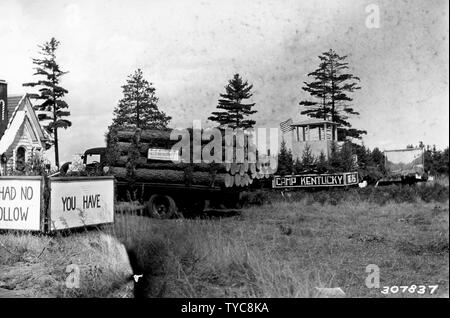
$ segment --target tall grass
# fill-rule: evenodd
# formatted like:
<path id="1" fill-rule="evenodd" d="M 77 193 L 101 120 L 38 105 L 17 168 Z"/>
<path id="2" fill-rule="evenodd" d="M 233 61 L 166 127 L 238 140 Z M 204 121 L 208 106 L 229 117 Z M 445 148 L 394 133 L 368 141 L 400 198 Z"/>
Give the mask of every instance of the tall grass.
<path id="1" fill-rule="evenodd" d="M 257 231 L 248 232 L 243 226 L 238 226 L 239 220 L 159 220 L 127 215 L 119 215 L 113 232 L 127 247 L 136 251 L 139 256 L 139 261 L 148 281 L 147 296 L 154 297 L 294 297 L 309 297 L 317 294 L 315 287 L 322 287 L 329 281 L 321 282 L 319 274 L 314 271 L 301 273 L 289 262 L 275 258 L 266 251 L 254 248 L 255 241 L 262 240 L 264 234 Z M 279 233 L 278 240 L 285 241 Z"/>
<path id="2" fill-rule="evenodd" d="M 148 297 L 313 297 L 318 296 L 316 287 L 341 287 L 351 297 L 382 296 L 379 291 L 366 288 L 364 283 L 366 265 L 377 264 L 382 270 L 382 283 L 387 284 L 422 284 L 431 282 L 440 284 L 440 293 L 448 293 L 448 201 L 443 204 L 418 202 L 410 203 L 388 202 L 382 205 L 367 201 L 340 201 L 335 204 L 310 202 L 308 196 L 297 201 L 278 201 L 274 203 L 245 209 L 240 216 L 215 220 L 194 219 L 164 220 L 149 219 L 137 216 L 122 215 L 118 218 L 113 232 L 127 247 L 136 249 L 149 284 L 145 292 Z"/>
<path id="3" fill-rule="evenodd" d="M 448 177 L 445 185 L 445 179 L 437 179 L 431 182 L 421 183 L 414 185 L 394 185 L 375 187 L 372 186 L 364 188 L 337 188 L 313 190 L 309 189 L 293 189 L 285 191 L 261 190 L 249 191 L 242 196 L 243 204 L 248 206 L 279 202 L 296 202 L 304 200 L 309 204 L 317 203 L 335 205 L 342 202 L 350 202 L 354 203 L 363 202 L 367 202 L 380 205 L 384 205 L 388 203 L 400 203 L 407 202 L 411 203 L 422 202 L 439 202 L 443 203 L 449 200 L 449 194 Z"/>
<path id="4" fill-rule="evenodd" d="M 115 242 L 115 239 L 105 235 L 102 231 L 92 230 L 78 231 L 68 234 L 51 236 L 30 234 L 20 232 L 0 234 L 0 279 L 2 283 L 0 287 L 17 291 L 23 291 L 24 296 L 35 297 L 108 297 L 112 295 L 119 297 L 125 296 L 130 297 L 134 294 L 129 279 L 132 274 L 125 249 Z M 66 282 L 70 274 L 66 270 L 72 263 L 80 269 L 80 288 L 68 288 Z"/>
<path id="5" fill-rule="evenodd" d="M 218 219 L 193 219 L 159 220 L 141 216 L 142 206 L 132 203 L 118 204 L 115 224 L 98 230 L 78 231 L 68 235 L 47 236 L 18 233 L 0 234 L 0 280 L 10 289 L 27 291 L 30 296 L 75 297 L 110 297 L 129 284 L 124 252 L 116 249 L 108 237 L 115 237 L 136 255 L 138 267 L 134 274 L 144 274 L 140 292 L 147 297 L 318 297 L 317 287 L 341 287 L 349 297 L 384 297 L 378 289 L 369 289 L 365 286 L 366 266 L 373 263 L 381 267 L 381 285 L 439 285 L 437 296 L 448 295 L 449 230 L 448 188 L 437 183 L 420 187 L 392 187 L 313 192 L 268 193 L 260 192 L 254 200 L 261 205 L 249 205 L 240 215 Z M 80 265 L 83 274 L 81 288 L 71 290 L 65 286 L 66 266 L 72 263 Z M 389 296 L 425 297 L 431 295 L 401 294 Z"/>

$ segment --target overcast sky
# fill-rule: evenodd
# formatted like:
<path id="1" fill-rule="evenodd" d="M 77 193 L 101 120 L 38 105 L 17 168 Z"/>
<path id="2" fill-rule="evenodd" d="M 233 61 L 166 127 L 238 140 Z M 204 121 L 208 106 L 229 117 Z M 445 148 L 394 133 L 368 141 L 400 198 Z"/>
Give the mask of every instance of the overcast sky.
<path id="1" fill-rule="evenodd" d="M 62 42 L 57 56 L 62 69 L 69 71 L 62 83 L 69 91 L 66 100 L 70 106 L 72 127 L 60 133 L 61 161 L 71 160 L 73 155 L 87 148 L 103 145 L 106 128 L 111 122 L 113 109 L 122 95 L 121 87 L 125 82 L 126 76 L 141 67 L 145 76 L 155 86 L 160 108 L 173 118 L 171 127 L 191 126 L 194 119 L 201 119 L 205 126 L 211 125 L 207 118 L 217 105 L 218 96 L 234 73 L 239 73 L 253 85 L 257 126 L 277 128 L 280 122 L 289 118 L 300 120 L 298 101 L 308 97 L 301 89 L 302 82 L 308 79 L 306 74 L 318 66 L 318 55 L 332 48 L 342 55 L 347 55 L 352 73 L 361 78 L 362 89 L 354 94 L 354 106 L 362 115 L 351 120 L 353 127 L 368 130 L 363 142 L 368 146 L 384 149 L 403 147 L 421 141 L 443 148 L 449 145 L 448 79 L 449 75 L 449 7 L 447 0 L 431 1 L 373 1 L 322 0 L 282 1 L 218 1 L 98 0 L 76 1 L 49 0 L 41 1 L 15 0 L 0 0 L 0 79 L 7 80 L 10 94 L 27 91 L 21 84 L 33 80 L 31 58 L 36 56 L 38 46 L 53 36 Z M 374 3 L 380 8 L 380 28 L 367 28 L 365 22 L 368 15 L 365 7 Z"/>

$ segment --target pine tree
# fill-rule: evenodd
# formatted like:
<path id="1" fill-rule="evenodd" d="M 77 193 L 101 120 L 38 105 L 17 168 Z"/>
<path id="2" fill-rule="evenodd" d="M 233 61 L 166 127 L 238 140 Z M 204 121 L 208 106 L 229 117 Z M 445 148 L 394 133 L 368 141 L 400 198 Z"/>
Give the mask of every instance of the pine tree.
<path id="1" fill-rule="evenodd" d="M 330 172 L 336 172 L 340 171 L 341 163 L 339 152 L 339 150 L 336 143 L 334 141 L 331 145 L 330 150 L 330 154 L 328 160 L 328 167 Z"/>
<path id="2" fill-rule="evenodd" d="M 377 147 L 373 149 L 371 153 L 371 161 L 374 166 L 377 167 L 378 170 L 383 173 L 385 172 L 385 157 L 382 151 L 381 152 Z"/>
<path id="3" fill-rule="evenodd" d="M 129 75 L 127 79 L 126 84 L 122 86 L 124 96 L 119 102 L 114 111 L 114 115 L 112 127 L 151 129 L 165 129 L 172 118 L 159 110 L 157 105 L 158 99 L 155 95 L 155 88 L 144 77 L 141 69 L 137 69 L 134 74 Z"/>
<path id="4" fill-rule="evenodd" d="M 315 164 L 315 159 L 312 153 L 311 147 L 308 145 L 307 145 L 304 150 L 302 154 L 301 162 L 303 167 L 308 169 L 312 169 Z"/>
<path id="5" fill-rule="evenodd" d="M 437 168 L 438 173 L 449 175 L 449 146 L 442 151 L 439 163 L 439 165 L 438 170 Z"/>
<path id="6" fill-rule="evenodd" d="M 328 120 L 338 123 L 338 131 L 343 139 L 350 137 L 360 139 L 362 134 L 366 134 L 366 131 L 354 129 L 348 120 L 350 115 L 359 115 L 359 113 L 352 108 L 350 103 L 353 99 L 349 95 L 355 91 L 361 89 L 357 82 L 361 80 L 357 77 L 345 71 L 348 69 L 348 63 L 344 61 L 348 56 L 340 56 L 334 51 L 330 49 L 328 52 L 324 52 L 319 57 L 321 62 L 316 70 L 307 75 L 313 78 L 311 83 L 304 82 L 305 86 L 301 88 L 310 94 L 315 100 L 304 100 L 298 103 L 306 108 L 300 113 L 310 117 Z"/>
<path id="7" fill-rule="evenodd" d="M 304 172 L 304 167 L 303 167 L 301 162 L 299 158 L 296 158 L 295 163 L 294 161 L 293 168 L 294 174 L 300 174 Z"/>
<path id="8" fill-rule="evenodd" d="M 341 171 L 346 172 L 353 171 L 356 167 L 353 156 L 354 154 L 353 145 L 351 142 L 347 141 L 341 146 L 340 151 L 340 167 Z"/>
<path id="9" fill-rule="evenodd" d="M 222 109 L 225 111 L 220 111 L 212 112 L 212 116 L 208 117 L 208 119 L 219 123 L 220 126 L 234 129 L 238 128 L 247 129 L 254 127 L 255 121 L 250 119 L 245 119 L 258 111 L 252 109 L 255 103 L 244 104 L 243 101 L 250 98 L 253 94 L 249 92 L 252 90 L 253 86 L 248 84 L 248 82 L 242 79 L 239 74 L 235 74 L 234 76 L 225 87 L 226 93 L 224 94 L 220 94 L 220 98 L 217 107 L 218 109 Z"/>
<path id="10" fill-rule="evenodd" d="M 325 62 L 321 62 L 318 69 L 308 74 L 308 76 L 312 76 L 315 80 L 309 83 L 304 82 L 305 86 L 301 88 L 306 91 L 313 97 L 317 99 L 317 101 L 304 100 L 299 103 L 302 107 L 303 105 L 308 108 L 300 113 L 315 118 L 326 120 L 330 117 L 330 110 L 327 104 L 327 89 L 326 84 L 328 80 L 327 69 L 327 65 Z"/>
<path id="11" fill-rule="evenodd" d="M 425 171 L 432 175 L 437 175 L 442 174 L 449 175 L 449 147 L 445 148 L 443 151 L 437 150 L 436 146 L 430 147 L 428 144 L 424 153 L 424 159 Z"/>
<path id="12" fill-rule="evenodd" d="M 289 174 L 293 174 L 294 172 L 294 165 L 293 154 L 291 149 L 288 149 L 288 155 L 287 153 L 288 159 L 288 164 Z"/>
<path id="13" fill-rule="evenodd" d="M 370 152 L 364 145 L 352 144 L 354 151 L 354 152 L 357 156 L 358 160 L 358 168 L 363 169 L 365 169 L 370 162 Z"/>
<path id="14" fill-rule="evenodd" d="M 328 164 L 327 159 L 323 151 L 322 151 L 319 156 L 317 160 L 316 166 L 317 164 L 317 169 L 318 173 L 324 173 L 328 171 Z"/>
<path id="15" fill-rule="evenodd" d="M 280 151 L 278 157 L 278 165 L 277 174 L 284 175 L 288 175 L 292 173 L 293 169 L 293 165 L 292 152 L 287 148 L 286 143 L 283 139 L 280 146 Z"/>
<path id="16" fill-rule="evenodd" d="M 38 115 L 40 121 L 43 121 L 43 125 L 49 132 L 53 134 L 55 150 L 55 164 L 59 169 L 59 151 L 58 128 L 66 128 L 71 126 L 71 122 L 63 118 L 71 115 L 67 109 L 68 105 L 62 98 L 69 92 L 60 85 L 61 77 L 68 73 L 61 70 L 56 60 L 56 51 L 61 43 L 53 37 L 50 41 L 38 46 L 42 57 L 33 59 L 33 64 L 36 65 L 34 74 L 43 78 L 35 82 L 25 83 L 22 86 L 33 87 L 39 87 L 39 94 L 29 94 L 29 98 L 43 101 L 38 105 L 34 105 L 34 109 L 41 112 Z"/>

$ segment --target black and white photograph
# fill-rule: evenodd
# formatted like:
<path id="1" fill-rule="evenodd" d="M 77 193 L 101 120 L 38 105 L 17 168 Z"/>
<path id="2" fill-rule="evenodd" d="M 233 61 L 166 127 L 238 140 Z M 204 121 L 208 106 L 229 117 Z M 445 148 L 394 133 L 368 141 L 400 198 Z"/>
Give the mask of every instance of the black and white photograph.
<path id="1" fill-rule="evenodd" d="M 281 306 L 276 300 L 331 298 L 449 298 L 449 2 L 445 0 L 127 0 L 0 0 L 0 298 L 122 298 L 173 299 L 164 309 L 166 313 L 215 315 L 241 313 L 277 313 Z"/>

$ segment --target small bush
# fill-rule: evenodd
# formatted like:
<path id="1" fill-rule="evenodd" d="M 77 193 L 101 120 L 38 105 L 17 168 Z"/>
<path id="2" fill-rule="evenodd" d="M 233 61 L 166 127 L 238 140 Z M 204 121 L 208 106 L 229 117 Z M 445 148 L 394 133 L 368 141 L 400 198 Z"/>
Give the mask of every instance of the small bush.
<path id="1" fill-rule="evenodd" d="M 403 240 L 396 243 L 397 249 L 406 254 L 407 255 L 411 255 L 434 254 L 442 254 L 449 253 L 449 241 L 448 237 L 443 236 L 439 236 L 432 239 L 421 242 L 416 242 Z"/>
<path id="2" fill-rule="evenodd" d="M 271 202 L 270 194 L 266 191 L 260 190 L 257 190 L 249 192 L 244 192 L 241 197 L 241 203 L 245 206 L 255 205 L 260 206 Z"/>
<path id="3" fill-rule="evenodd" d="M 425 185 L 419 188 L 418 194 L 422 201 L 427 202 L 435 201 L 440 202 L 446 202 L 449 198 L 449 187 L 443 185 L 439 183 L 435 183 L 430 186 Z"/>
<path id="4" fill-rule="evenodd" d="M 319 191 L 314 193 L 313 197 L 315 200 L 316 201 L 323 205 L 324 204 L 328 202 L 330 197 L 329 193 L 328 193 L 325 191 Z"/>
<path id="5" fill-rule="evenodd" d="M 441 183 L 434 183 L 432 184 L 400 185 L 392 185 L 375 187 L 357 188 L 327 188 L 318 190 L 310 189 L 292 189 L 289 191 L 283 191 L 275 190 L 263 191 L 259 190 L 247 193 L 245 197 L 245 201 L 247 205 L 260 205 L 266 203 L 282 201 L 295 202 L 305 200 L 308 206 L 315 203 L 337 205 L 344 201 L 357 202 L 365 201 L 379 205 L 384 205 L 390 202 L 397 203 L 417 203 L 418 201 L 429 202 L 437 202 L 444 203 L 448 201 L 449 197 L 449 186 Z"/>

